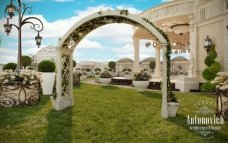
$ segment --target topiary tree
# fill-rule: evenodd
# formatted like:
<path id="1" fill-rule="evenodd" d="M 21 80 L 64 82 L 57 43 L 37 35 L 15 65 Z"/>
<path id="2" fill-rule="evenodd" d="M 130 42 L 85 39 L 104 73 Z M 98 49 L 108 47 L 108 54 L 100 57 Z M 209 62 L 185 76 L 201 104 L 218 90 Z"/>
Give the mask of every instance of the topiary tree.
<path id="1" fill-rule="evenodd" d="M 150 69 L 153 70 L 154 70 L 156 64 L 155 61 L 151 61 L 149 64 Z"/>
<path id="2" fill-rule="evenodd" d="M 215 45 L 213 43 L 211 49 L 209 53 L 205 59 L 204 63 L 208 66 L 207 67 L 202 73 L 203 78 L 208 81 L 201 86 L 201 91 L 206 92 L 215 92 L 216 89 L 214 84 L 210 83 L 210 81 L 214 79 L 219 71 L 221 70 L 221 66 L 220 63 L 215 61 L 215 60 L 217 57 L 217 53 L 215 49 Z"/>
<path id="3" fill-rule="evenodd" d="M 3 70 L 13 70 L 14 71 L 16 69 L 17 65 L 16 63 L 7 63 L 7 64 L 3 66 Z"/>
<path id="4" fill-rule="evenodd" d="M 73 67 L 76 67 L 76 62 L 77 61 L 73 60 Z"/>
<path id="5" fill-rule="evenodd" d="M 22 64 L 25 69 L 26 67 L 31 65 L 32 61 L 31 57 L 26 55 L 22 56 Z"/>
<path id="6" fill-rule="evenodd" d="M 116 62 L 112 61 L 111 60 L 108 64 L 108 67 L 112 70 L 114 70 L 116 66 Z"/>
<path id="7" fill-rule="evenodd" d="M 56 66 L 54 62 L 49 60 L 45 60 L 41 62 L 40 62 L 38 66 L 38 71 L 41 72 L 55 72 L 55 70 Z"/>

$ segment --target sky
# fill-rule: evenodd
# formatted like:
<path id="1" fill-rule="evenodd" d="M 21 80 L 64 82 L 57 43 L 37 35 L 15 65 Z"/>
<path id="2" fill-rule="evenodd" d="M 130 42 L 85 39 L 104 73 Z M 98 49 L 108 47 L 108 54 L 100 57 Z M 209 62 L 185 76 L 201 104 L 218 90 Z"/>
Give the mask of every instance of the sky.
<path id="1" fill-rule="evenodd" d="M 32 14 L 25 13 L 24 19 L 29 16 L 34 16 L 42 20 L 45 29 L 39 34 L 43 37 L 42 44 L 38 49 L 34 39 L 37 33 L 31 29 L 29 24 L 24 25 L 22 29 L 22 51 L 23 55 L 34 55 L 41 49 L 48 46 L 57 46 L 59 37 L 60 38 L 77 22 L 81 19 L 100 10 L 115 9 L 128 9 L 131 14 L 138 14 L 146 10 L 161 4 L 169 0 L 22 0 L 22 3 L 26 3 L 27 5 L 32 7 Z M 134 55 L 132 38 L 133 32 L 132 26 L 127 24 L 109 24 L 96 29 L 88 34 L 79 44 L 74 52 L 74 58 L 77 62 L 84 61 L 109 61 L 113 60 L 115 61 L 122 58 L 129 58 L 133 59 L 133 55 Z M 18 34 L 17 30 L 14 27 L 8 37 L 6 34 L 3 26 L 6 22 L 5 15 L 5 7 L 9 4 L 10 0 L 0 0 L 0 36 L 1 40 L 0 47 L 0 64 L 5 64 L 9 62 L 17 62 Z M 148 57 L 155 57 L 155 51 L 153 47 L 148 48 L 144 47 L 147 40 L 140 40 L 140 59 L 142 60 Z M 9 21 L 11 23 L 17 24 L 17 14 Z M 17 5 L 17 0 L 13 0 L 14 4 Z"/>

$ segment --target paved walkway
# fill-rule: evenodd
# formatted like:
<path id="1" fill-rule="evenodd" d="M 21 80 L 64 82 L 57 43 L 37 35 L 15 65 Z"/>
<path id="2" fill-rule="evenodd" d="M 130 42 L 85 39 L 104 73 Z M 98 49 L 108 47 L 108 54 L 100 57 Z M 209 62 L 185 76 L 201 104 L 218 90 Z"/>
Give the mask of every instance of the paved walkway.
<path id="1" fill-rule="evenodd" d="M 101 83 L 95 82 L 95 79 L 86 79 L 87 80 L 81 82 L 85 83 L 98 85 L 101 85 Z M 135 89 L 134 87 L 125 85 L 118 85 L 112 84 L 110 85 L 124 88 Z"/>

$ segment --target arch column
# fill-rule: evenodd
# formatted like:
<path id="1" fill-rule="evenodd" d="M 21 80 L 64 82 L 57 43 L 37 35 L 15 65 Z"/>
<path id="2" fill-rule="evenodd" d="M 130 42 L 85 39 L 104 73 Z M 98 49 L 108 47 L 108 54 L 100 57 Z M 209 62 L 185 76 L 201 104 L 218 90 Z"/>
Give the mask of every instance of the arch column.
<path id="1" fill-rule="evenodd" d="M 134 52 L 134 65 L 133 72 L 139 72 L 140 71 L 139 58 L 139 51 L 140 53 L 139 48 L 139 38 L 133 37 Z"/>
<path id="2" fill-rule="evenodd" d="M 55 100 L 54 98 L 51 99 L 55 110 L 61 110 L 67 107 L 72 106 L 73 106 L 73 66 L 73 50 L 59 48 L 58 47 L 56 51 L 57 53 L 57 68 L 56 87 L 56 96 Z M 63 86 L 62 82 L 63 83 L 68 83 L 67 85 Z"/>
<path id="3" fill-rule="evenodd" d="M 160 77 L 161 75 L 161 68 L 160 55 L 160 47 L 158 46 L 154 49 L 156 49 L 156 60 L 155 73 L 155 77 Z"/>
<path id="4" fill-rule="evenodd" d="M 162 57 L 163 61 L 162 59 L 163 62 L 162 67 L 163 65 L 163 70 L 162 75 L 163 73 L 162 82 L 162 102 L 161 117 L 164 118 L 168 118 L 167 99 L 167 83 L 168 85 L 167 80 L 167 60 L 166 56 L 167 50 L 167 43 L 162 43 L 163 54 Z"/>

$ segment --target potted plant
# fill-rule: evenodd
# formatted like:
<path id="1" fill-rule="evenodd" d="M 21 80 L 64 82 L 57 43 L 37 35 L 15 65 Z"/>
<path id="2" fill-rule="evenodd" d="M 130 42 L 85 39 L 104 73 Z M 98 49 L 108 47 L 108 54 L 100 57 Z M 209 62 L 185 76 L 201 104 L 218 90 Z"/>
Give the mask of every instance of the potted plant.
<path id="1" fill-rule="evenodd" d="M 107 71 L 105 71 L 101 73 L 100 76 L 99 80 L 103 86 L 105 86 L 109 85 L 109 84 L 111 81 L 111 77 L 112 77 L 110 73 Z"/>
<path id="2" fill-rule="evenodd" d="M 87 74 L 84 68 L 83 70 L 82 68 L 81 73 L 80 80 L 83 81 L 87 78 Z"/>
<path id="3" fill-rule="evenodd" d="M 146 90 L 149 84 L 149 80 L 151 77 L 147 72 L 143 71 L 140 71 L 142 72 L 136 73 L 134 75 L 133 80 L 133 84 L 136 89 L 141 92 Z"/>
<path id="4" fill-rule="evenodd" d="M 43 81 L 41 83 L 43 95 L 51 95 L 53 92 L 54 85 L 55 79 L 55 69 L 56 67 L 54 62 L 49 60 L 45 60 L 41 62 L 40 62 L 38 66 L 38 71 L 41 72 L 42 72 L 42 79 Z"/>
<path id="5" fill-rule="evenodd" d="M 171 93 L 168 93 L 167 98 L 168 104 L 168 108 L 167 106 L 168 110 L 168 117 L 175 117 L 180 104 L 180 100 L 177 100 L 177 99 L 174 93 L 173 92 L 169 92 Z"/>
<path id="6" fill-rule="evenodd" d="M 0 106 L 7 107 L 29 106 L 39 103 L 40 99 L 39 93 L 40 89 L 40 81 L 41 77 L 40 73 L 37 72 L 32 70 L 23 70 L 18 73 L 19 72 L 14 72 L 11 70 L 4 70 L 6 71 L 0 73 Z"/>

